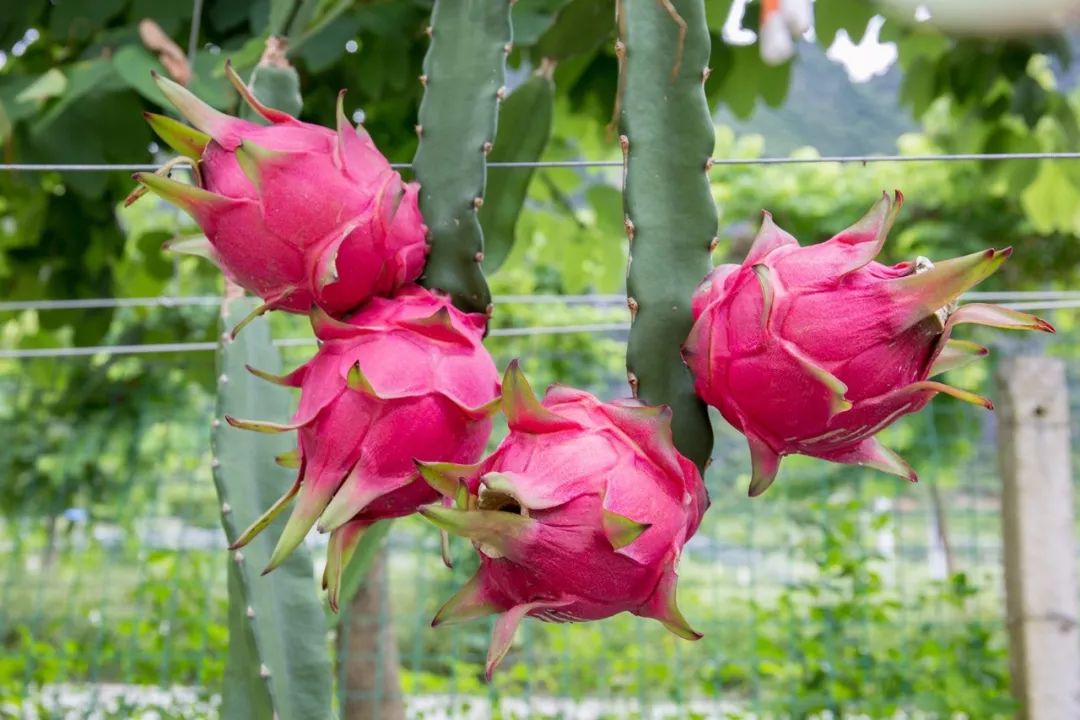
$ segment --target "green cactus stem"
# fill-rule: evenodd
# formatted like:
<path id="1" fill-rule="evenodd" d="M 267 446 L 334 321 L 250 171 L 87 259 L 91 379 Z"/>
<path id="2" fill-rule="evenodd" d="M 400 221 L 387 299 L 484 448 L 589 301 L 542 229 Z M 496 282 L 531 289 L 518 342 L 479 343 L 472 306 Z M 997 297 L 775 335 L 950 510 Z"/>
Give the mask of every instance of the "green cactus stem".
<path id="1" fill-rule="evenodd" d="M 505 94 L 505 59 L 511 48 L 510 0 L 435 0 L 429 32 L 431 42 L 424 61 L 421 81 L 425 87 L 417 128 L 419 144 L 413 165 L 417 180 L 421 183 L 420 206 L 430 232 L 431 251 L 421 285 L 448 292 L 456 306 L 468 312 L 490 312 L 490 292 L 482 271 L 483 235 L 477 213 L 484 200 L 486 160 L 495 140 L 498 107 Z"/>
<path id="2" fill-rule="evenodd" d="M 704 470 L 712 449 L 712 432 L 706 406 L 695 394 L 691 375 L 681 359 L 680 349 L 692 325 L 690 302 L 692 293 L 710 269 L 710 254 L 716 240 L 717 217 L 708 179 L 715 133 L 703 86 L 708 71 L 710 40 L 703 0 L 621 0 L 618 11 L 621 106 L 619 115 L 620 141 L 624 157 L 624 196 L 625 226 L 630 245 L 627 287 L 631 324 L 627 353 L 628 378 L 634 395 L 649 404 L 665 404 L 672 408 L 674 441 L 679 450 Z"/>
<path id="3" fill-rule="evenodd" d="M 259 62 L 252 72 L 248 83 L 251 93 L 262 102 L 274 109 L 283 111 L 295 117 L 299 116 L 302 106 L 299 77 L 296 70 L 287 60 L 288 41 L 282 37 L 271 36 L 267 39 L 265 49 Z M 264 124 L 268 122 L 261 117 L 246 103 L 241 103 L 241 117 Z"/>
<path id="4" fill-rule="evenodd" d="M 286 521 L 283 516 L 271 523 L 272 527 L 229 556 L 229 648 L 226 664 L 222 717 L 227 720 L 262 720 L 273 716 L 284 720 L 322 720 L 331 717 L 332 679 L 331 663 L 325 641 L 326 629 L 321 604 L 314 586 L 312 559 L 304 547 L 299 548 L 273 573 L 260 577 Z M 221 314 L 222 341 L 218 353 L 218 401 L 212 431 L 214 478 L 221 506 L 222 522 L 229 544 L 235 542 L 243 530 L 293 484 L 295 473 L 276 464 L 275 455 L 287 456 L 296 441 L 293 435 L 244 432 L 227 424 L 225 416 L 288 418 L 292 403 L 288 389 L 275 387 L 245 370 L 249 364 L 278 375 L 281 361 L 272 345 L 268 320 L 257 317 L 237 338 L 229 339 L 228 330 L 257 306 L 258 299 L 231 297 L 224 301 Z"/>
<path id="5" fill-rule="evenodd" d="M 229 612 L 229 641 L 221 715 L 224 720 L 261 720 L 272 716 L 281 720 L 324 720 L 331 717 L 332 675 L 330 656 L 325 643 L 326 625 L 314 585 L 312 560 L 304 547 L 298 548 L 275 573 L 264 577 L 259 574 L 270 558 L 286 520 L 282 517 L 266 532 L 230 555 L 228 570 Z M 274 387 L 246 368 L 259 367 L 271 376 L 280 374 L 281 359 L 272 344 L 268 321 L 258 314 L 258 299 L 243 298 L 238 287 L 228 285 L 220 316 L 217 407 L 211 426 L 214 476 L 227 540 L 231 545 L 250 524 L 294 482 L 295 471 L 280 467 L 275 457 L 288 458 L 295 450 L 295 441 L 291 435 L 251 433 L 232 427 L 224 418 L 232 416 L 288 419 L 293 401 L 287 389 Z M 230 66 L 228 76 L 241 92 L 251 92 L 263 105 L 296 114 L 300 108 L 299 78 L 271 38 L 262 61 L 245 87 Z M 228 329 L 245 319 L 249 327 L 238 337 Z"/>

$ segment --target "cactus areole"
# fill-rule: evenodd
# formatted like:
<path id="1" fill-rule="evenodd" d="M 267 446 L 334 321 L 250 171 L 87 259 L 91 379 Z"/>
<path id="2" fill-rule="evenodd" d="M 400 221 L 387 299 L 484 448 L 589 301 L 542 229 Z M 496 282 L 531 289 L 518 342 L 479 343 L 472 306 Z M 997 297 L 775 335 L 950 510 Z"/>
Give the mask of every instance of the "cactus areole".
<path id="1" fill-rule="evenodd" d="M 299 431 L 299 450 L 280 461 L 300 468 L 295 482 L 288 492 L 241 536 L 233 547 L 242 546 L 258 533 L 297 495 L 297 502 L 266 570 L 272 570 L 298 545 L 313 526 L 331 534 L 325 581 L 331 605 L 336 609 L 341 570 L 356 547 L 363 531 L 375 521 L 412 514 L 418 506 L 436 500 L 439 495 L 418 477 L 413 459 L 473 462 L 480 458 L 492 429 L 491 417 L 499 406 L 499 382 L 494 363 L 480 342 L 487 318 L 479 314 L 464 314 L 453 307 L 447 297 L 410 285 L 392 298 L 376 298 L 344 322 L 333 319 L 316 309 L 312 325 L 322 345 L 313 359 L 285 377 L 265 379 L 301 389 L 300 404 L 290 425 L 226 418 L 233 426 L 263 432 Z"/>
<path id="2" fill-rule="evenodd" d="M 472 539 L 482 558 L 478 573 L 437 613 L 435 625 L 499 613 L 486 666 L 488 677 L 507 652 L 517 626 L 526 615 L 553 622 L 596 620 L 625 611 L 660 620 L 671 632 L 688 639 L 700 638 L 679 612 L 675 601 L 676 567 L 683 546 L 694 533 L 709 502 L 697 467 L 676 450 L 671 438 L 670 413 L 664 408 L 643 406 L 635 401 L 603 403 L 585 391 L 555 385 L 540 403 L 514 361 L 504 377 L 502 393 L 510 434 L 491 456 L 475 466 L 420 463 L 421 474 L 456 507 L 433 505 L 420 508 L 422 514 L 442 529 Z"/>
<path id="3" fill-rule="evenodd" d="M 949 337 L 957 323 L 974 323 L 1004 328 L 1054 331 L 1039 318 L 997 306 L 981 304 L 956 305 L 958 296 L 994 272 L 1011 255 L 1011 248 L 984 251 L 935 263 L 923 258 L 888 266 L 875 262 L 903 200 L 898 191 L 893 198 L 886 194 L 862 220 L 822 244 L 800 247 L 796 239 L 776 226 L 767 212 L 758 235 L 743 264 L 717 266 L 698 290 L 692 303 L 695 322 L 683 354 L 695 377 L 697 392 L 748 438 L 753 466 L 750 495 L 760 494 L 774 481 L 782 455 L 804 454 L 835 462 L 866 465 L 916 481 L 916 471 L 873 436 L 903 415 L 920 410 L 939 392 L 991 408 L 987 399 L 927 378 L 987 354 L 987 348 Z"/>
<path id="4" fill-rule="evenodd" d="M 345 117 L 339 95 L 337 132 L 300 121 L 285 113 L 267 107 L 254 98 L 229 65 L 228 75 L 249 105 L 270 124 L 263 125 L 222 114 L 199 100 L 182 86 L 155 75 L 159 88 L 194 128 L 162 115 L 147 114 L 148 122 L 164 141 L 192 161 L 196 185 L 183 184 L 160 174 L 138 173 L 134 177 L 145 187 L 188 211 L 205 231 L 205 239 L 173 246 L 175 250 L 199 253 L 215 261 L 228 277 L 266 302 L 262 308 L 307 313 L 314 304 L 333 316 L 348 312 L 374 296 L 387 295 L 421 275 L 427 251 L 426 230 L 418 208 L 418 185 L 404 183 L 363 130 L 352 126 Z"/>

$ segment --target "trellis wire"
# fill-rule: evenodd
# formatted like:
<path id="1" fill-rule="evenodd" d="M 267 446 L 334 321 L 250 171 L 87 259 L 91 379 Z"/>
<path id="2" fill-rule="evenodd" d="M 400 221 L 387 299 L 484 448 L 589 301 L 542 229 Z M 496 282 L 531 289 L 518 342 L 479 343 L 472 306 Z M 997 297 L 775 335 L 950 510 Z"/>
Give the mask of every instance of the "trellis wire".
<path id="1" fill-rule="evenodd" d="M 844 164 L 864 164 L 890 162 L 904 163 L 919 162 L 1003 161 L 1016 160 L 1080 160 L 1080 152 L 1032 152 L 1028 153 L 973 153 L 898 155 L 849 155 L 793 157 L 737 158 L 713 158 L 710 162 L 711 166 L 742 166 L 837 163 Z M 0 171 L 48 172 L 53 171 L 66 172 L 157 171 L 162 165 L 144 163 L 112 164 L 41 163 L 0 163 Z M 586 168 L 621 167 L 623 162 L 616 160 L 575 159 L 571 160 L 524 161 L 489 162 L 488 168 Z M 391 167 L 398 169 L 410 169 L 411 163 L 391 163 Z"/>
<path id="2" fill-rule="evenodd" d="M 174 342 L 42 348 L 0 349 L 0 359 L 23 360 L 30 359 L 84 357 L 101 354 L 109 356 L 122 355 L 209 352 L 217 348 L 217 342 Z M 131 307 L 217 306 L 221 300 L 212 296 L 192 296 L 187 297 L 133 298 L 104 298 L 0 302 L 0 311 L 93 309 Z M 963 299 L 980 301 L 1031 300 L 1024 302 L 1004 302 L 1003 306 L 1018 310 L 1080 310 L 1080 291 L 1036 291 L 1031 293 L 1017 292 L 974 292 L 966 294 Z M 629 329 L 626 322 L 588 323 L 553 326 L 535 326 L 494 328 L 488 334 L 492 337 L 517 337 L 578 334 L 606 334 L 624 332 Z M 622 304 L 623 296 L 607 295 L 535 295 L 518 295 L 495 298 L 503 303 L 524 305 L 555 303 L 582 304 Z M 307 337 L 288 337 L 274 340 L 275 347 L 300 347 L 314 344 L 314 339 Z"/>
<path id="3" fill-rule="evenodd" d="M 169 296 L 120 298 L 115 297 L 29 300 L 25 301 L 0 301 L 0 312 L 130 308 L 206 306 L 215 307 L 221 303 L 220 296 Z M 1080 301 L 1080 291 L 1012 291 L 1008 292 L 974 291 L 963 295 L 965 300 L 985 302 L 1023 302 L 1034 308 L 1057 309 L 1071 305 L 1058 306 L 1045 303 Z M 493 298 L 496 303 L 511 305 L 563 304 L 570 305 L 621 305 L 627 302 L 623 294 L 537 294 L 533 295 L 498 295 Z"/>

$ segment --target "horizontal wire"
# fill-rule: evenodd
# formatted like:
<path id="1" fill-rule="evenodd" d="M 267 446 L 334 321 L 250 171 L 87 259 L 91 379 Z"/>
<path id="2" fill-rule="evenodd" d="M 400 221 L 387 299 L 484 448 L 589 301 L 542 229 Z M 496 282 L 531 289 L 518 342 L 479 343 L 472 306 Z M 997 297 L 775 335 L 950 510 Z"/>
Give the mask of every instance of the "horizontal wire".
<path id="1" fill-rule="evenodd" d="M 139 307 L 217 306 L 222 302 L 219 296 L 158 296 L 160 297 L 55 299 L 20 301 L 0 301 L 0 312 L 9 312 L 31 310 L 55 310 L 100 309 Z M 627 301 L 624 295 L 604 295 L 596 294 L 566 295 L 539 294 L 535 295 L 497 295 L 492 299 L 496 303 L 519 305 L 548 304 L 583 304 L 590 305 L 623 304 Z"/>
<path id="2" fill-rule="evenodd" d="M 0 350 L 0 359 L 62 358 L 98 355 L 123 355 L 198 352 L 214 351 L 219 345 L 215 342 L 181 342 L 167 343 L 37 348 Z M 578 325 L 495 328 L 489 332 L 489 337 L 516 337 L 573 334 L 603 334 L 629 331 L 628 323 L 595 323 Z M 1074 300 L 1004 303 L 1004 307 L 1016 310 L 1080 310 L 1080 298 Z M 314 337 L 299 338 L 283 338 L 272 341 L 275 347 L 301 347 L 315 344 Z"/>
<path id="3" fill-rule="evenodd" d="M 1080 152 L 1029 152 L 1025 153 L 971 153 L 904 155 L 846 155 L 791 157 L 741 158 L 711 158 L 711 166 L 746 166 L 838 163 L 843 164 L 949 162 L 975 161 L 1042 160 L 1080 160 Z M 55 171 L 60 172 L 154 172 L 162 167 L 157 164 L 135 163 L 107 164 L 81 163 L 2 163 L 0 171 L 45 172 Z M 619 160 L 597 160 L 580 159 L 574 160 L 524 161 L 488 162 L 488 168 L 617 168 L 624 164 Z M 411 169 L 411 163 L 391 163 L 395 169 Z"/>
<path id="4" fill-rule="evenodd" d="M 157 307 L 220 306 L 222 298 L 215 296 L 160 296 L 158 297 L 62 299 L 18 301 L 0 301 L 0 312 L 10 312 L 32 310 L 63 310 Z"/>
<path id="5" fill-rule="evenodd" d="M 1002 304 L 1003 306 L 1014 310 L 1036 311 L 1041 310 L 1080 309 L 1080 300 L 1064 300 L 1062 301 L 1053 301 L 1015 302 Z"/>
<path id="6" fill-rule="evenodd" d="M 0 301 L 0 312 L 127 308 L 204 306 L 217 307 L 222 299 L 217 296 L 159 296 L 157 297 L 53 299 L 18 301 Z M 497 304 L 518 305 L 563 304 L 568 305 L 621 305 L 627 303 L 623 294 L 579 294 L 571 295 L 537 294 L 533 295 L 495 295 L 492 300 Z M 1024 302 L 1064 301 L 1080 300 L 1080 291 L 1018 291 L 1004 292 L 976 291 L 964 294 L 962 299 L 970 301 L 1005 302 L 1015 301 Z"/>
<path id="7" fill-rule="evenodd" d="M 31 359 L 81 357 L 99 355 L 105 356 L 200 352 L 215 351 L 218 347 L 218 342 L 178 342 L 174 343 L 159 343 L 40 348 L 0 350 L 0 359 Z M 545 327 L 499 328 L 489 331 L 489 337 L 511 337 L 574 334 L 597 334 L 626 331 L 630 328 L 627 323 L 609 323 Z M 275 347 L 301 347 L 315 344 L 315 337 L 285 338 L 272 341 Z"/>
<path id="8" fill-rule="evenodd" d="M 1080 291 L 970 291 L 962 295 L 963 300 L 978 301 L 988 301 L 999 302 L 1020 301 L 1065 300 L 1080 299 Z"/>

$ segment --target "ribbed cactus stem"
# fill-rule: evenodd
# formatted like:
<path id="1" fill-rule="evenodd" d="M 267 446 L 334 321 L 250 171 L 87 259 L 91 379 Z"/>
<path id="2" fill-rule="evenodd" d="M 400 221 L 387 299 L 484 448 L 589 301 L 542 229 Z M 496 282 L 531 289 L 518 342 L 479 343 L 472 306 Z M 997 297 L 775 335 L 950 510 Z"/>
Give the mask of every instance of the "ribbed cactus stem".
<path id="1" fill-rule="evenodd" d="M 708 272 L 717 229 L 717 217 L 708 179 L 715 131 L 703 88 L 711 46 L 703 0 L 621 0 L 618 10 L 621 103 L 619 115 L 620 143 L 623 152 L 625 228 L 630 245 L 627 286 L 631 325 L 627 354 L 628 379 L 635 396 L 649 404 L 666 404 L 672 408 L 674 441 L 679 450 L 704 470 L 712 449 L 712 432 L 706 407 L 694 392 L 692 379 L 679 353 L 692 325 L 690 302 L 692 293 Z"/>
<path id="2" fill-rule="evenodd" d="M 284 524 L 283 516 L 241 550 L 229 554 L 229 645 L 221 716 L 226 720 L 252 720 L 275 717 L 285 720 L 324 720 L 330 718 L 332 671 L 325 640 L 326 628 L 321 602 L 315 591 L 312 560 L 304 547 L 299 548 L 272 575 L 260 576 Z M 240 297 L 243 292 L 236 288 L 222 305 L 218 371 L 217 408 L 212 425 L 213 470 L 227 542 L 232 543 L 281 494 L 294 482 L 293 473 L 276 465 L 274 458 L 294 448 L 296 436 L 253 433 L 233 428 L 224 419 L 227 415 L 288 419 L 292 402 L 287 388 L 276 388 L 245 370 L 248 365 L 276 374 L 280 372 L 280 358 L 272 343 L 267 319 L 259 317 L 233 340 L 228 330 L 257 306 L 258 300 Z"/>
<path id="3" fill-rule="evenodd" d="M 221 712 L 222 720 L 259 720 L 272 717 L 282 720 L 327 720 L 331 717 L 332 677 L 330 657 L 325 642 L 326 626 L 321 603 L 315 591 L 312 560 L 304 547 L 298 548 L 272 576 L 260 577 L 284 524 L 283 516 L 245 547 L 230 554 L 228 569 L 229 615 L 229 640 Z M 294 482 L 294 475 L 276 464 L 274 456 L 285 456 L 295 449 L 295 436 L 252 433 L 233 428 L 225 420 L 226 416 L 253 417 L 287 421 L 293 402 L 286 388 L 276 388 L 247 370 L 250 366 L 272 375 L 280 374 L 281 358 L 273 345 L 268 321 L 257 312 L 259 301 L 243 297 L 243 290 L 226 280 L 218 354 L 217 407 L 211 425 L 212 466 L 227 543 L 233 544 L 247 527 Z M 230 80 L 266 106 L 296 114 L 300 109 L 299 77 L 284 59 L 283 47 L 270 38 L 266 54 L 246 87 L 230 68 Z M 242 319 L 251 324 L 238 337 L 230 330 Z"/>
<path id="4" fill-rule="evenodd" d="M 288 41 L 283 37 L 272 36 L 267 39 L 265 48 L 259 62 L 252 72 L 248 85 L 253 95 L 268 106 L 297 117 L 302 109 L 302 100 L 298 72 L 287 60 Z M 256 122 L 266 122 L 245 103 L 241 103 L 241 116 Z"/>
<path id="5" fill-rule="evenodd" d="M 477 214 L 484 197 L 487 156 L 495 140 L 498 107 L 505 94 L 505 59 L 511 49 L 510 0 L 435 0 L 429 33 L 431 40 L 420 79 L 425 89 L 419 112 L 419 145 L 414 161 L 415 178 L 421 183 L 420 207 L 430 231 L 431 250 L 421 285 L 449 292 L 456 306 L 466 311 L 489 312 L 491 295 L 481 268 L 483 257 L 483 235 Z"/>

